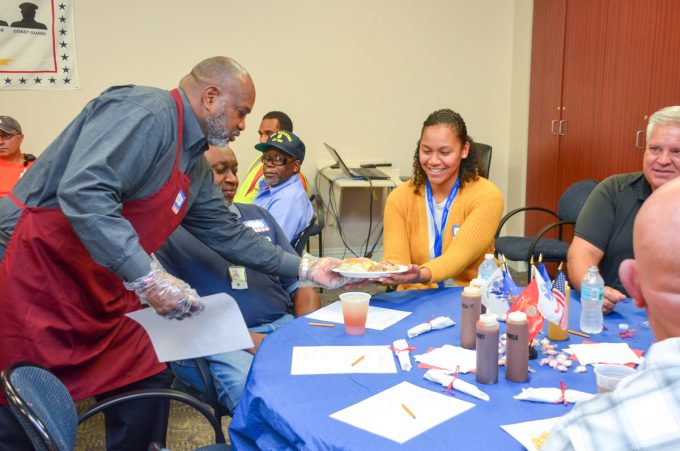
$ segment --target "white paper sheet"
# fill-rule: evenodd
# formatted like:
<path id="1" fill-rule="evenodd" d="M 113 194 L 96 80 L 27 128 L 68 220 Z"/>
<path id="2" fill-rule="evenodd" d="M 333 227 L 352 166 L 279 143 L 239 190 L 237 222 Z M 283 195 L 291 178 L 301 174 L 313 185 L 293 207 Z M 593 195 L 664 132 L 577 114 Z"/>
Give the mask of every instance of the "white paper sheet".
<path id="1" fill-rule="evenodd" d="M 461 347 L 449 345 L 445 345 L 441 347 L 434 349 L 427 353 L 413 356 L 416 361 L 450 372 L 454 372 L 458 364 L 460 373 L 466 373 L 472 370 L 476 369 L 476 351 L 465 349 Z"/>
<path id="2" fill-rule="evenodd" d="M 366 328 L 378 330 L 383 330 L 410 315 L 412 313 L 398 310 L 369 306 Z M 325 307 L 308 314 L 307 318 L 336 323 L 344 324 L 341 303 L 339 300 Z"/>
<path id="3" fill-rule="evenodd" d="M 291 375 L 320 374 L 369 373 L 397 373 L 397 368 L 390 347 L 386 345 L 380 346 L 315 346 L 293 347 L 291 370 Z"/>
<path id="4" fill-rule="evenodd" d="M 330 415 L 330 417 L 399 443 L 403 443 L 435 426 L 472 408 L 474 404 L 422 388 L 407 382 L 403 382 L 384 391 Z M 402 406 L 406 406 L 415 415 L 414 419 Z"/>
<path id="5" fill-rule="evenodd" d="M 572 344 L 569 349 L 571 353 L 575 354 L 579 362 L 583 365 L 601 363 L 620 364 L 633 363 L 640 364 L 640 358 L 635 354 L 627 343 L 594 343 L 590 344 Z"/>
<path id="6" fill-rule="evenodd" d="M 506 425 L 501 425 L 501 428 L 521 444 L 529 451 L 538 451 L 533 442 L 532 437 L 538 438 L 545 432 L 547 432 L 556 424 L 560 417 L 555 417 L 546 419 L 530 421 Z"/>
<path id="7" fill-rule="evenodd" d="M 224 293 L 219 293 L 199 299 L 205 304 L 204 310 L 197 315 L 181 320 L 169 320 L 155 313 L 152 308 L 147 308 L 126 314 L 145 329 L 151 340 L 160 362 L 194 358 L 253 347 L 253 343 L 240 310 L 235 300 L 230 296 Z"/>

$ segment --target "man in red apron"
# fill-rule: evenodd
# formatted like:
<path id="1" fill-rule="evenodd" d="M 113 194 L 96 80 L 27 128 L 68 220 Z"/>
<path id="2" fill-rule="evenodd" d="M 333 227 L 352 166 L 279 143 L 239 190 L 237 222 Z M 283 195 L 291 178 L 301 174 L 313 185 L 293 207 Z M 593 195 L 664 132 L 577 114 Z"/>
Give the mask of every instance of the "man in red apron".
<path id="1" fill-rule="evenodd" d="M 198 63 L 171 93 L 153 88 L 126 86 L 111 88 L 89 103 L 45 151 L 8 197 L 0 202 L 0 369 L 21 361 L 31 361 L 49 368 L 65 383 L 75 400 L 146 387 L 167 387 L 170 380 L 165 365 L 159 362 L 144 330 L 124 315 L 140 308 L 140 297 L 160 314 L 179 319 L 201 310 L 196 294 L 188 285 L 158 268 L 152 270 L 150 254 L 157 249 L 180 223 L 200 240 L 232 260 L 269 273 L 307 276 L 328 287 L 346 283 L 328 270 L 337 263 L 323 258 L 311 263 L 281 251 L 238 222 L 226 208 L 203 155 L 208 143 L 225 146 L 245 128 L 245 116 L 251 111 L 256 93 L 249 75 L 236 61 L 225 57 L 214 57 Z M 154 400 L 125 404 L 106 415 L 108 449 L 146 449 L 151 441 L 164 442 L 168 404 Z M 0 445 L 9 449 L 32 449 L 5 405 L 0 405 Z"/>

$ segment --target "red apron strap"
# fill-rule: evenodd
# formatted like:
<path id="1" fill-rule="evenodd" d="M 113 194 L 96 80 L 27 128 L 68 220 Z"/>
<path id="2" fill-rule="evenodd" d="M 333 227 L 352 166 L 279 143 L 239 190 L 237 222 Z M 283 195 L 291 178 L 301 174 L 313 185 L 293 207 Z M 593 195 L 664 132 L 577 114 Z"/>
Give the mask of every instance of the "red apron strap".
<path id="1" fill-rule="evenodd" d="M 182 148 L 183 140 L 183 103 L 179 92 L 177 88 L 170 91 L 170 93 L 175 103 L 177 108 L 178 120 L 178 145 L 173 170 L 177 169 Z"/>
<path id="2" fill-rule="evenodd" d="M 26 208 L 26 205 L 17 198 L 14 196 L 12 192 L 11 191 L 8 195 L 8 196 L 19 208 L 24 209 Z"/>

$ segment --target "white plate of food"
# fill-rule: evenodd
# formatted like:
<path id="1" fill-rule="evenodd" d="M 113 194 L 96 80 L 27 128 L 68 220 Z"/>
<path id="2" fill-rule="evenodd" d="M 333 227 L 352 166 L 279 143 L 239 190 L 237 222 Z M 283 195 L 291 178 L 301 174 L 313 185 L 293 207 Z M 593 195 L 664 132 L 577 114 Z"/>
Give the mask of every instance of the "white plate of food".
<path id="1" fill-rule="evenodd" d="M 345 277 L 367 279 L 383 277 L 406 272 L 409 266 L 403 265 L 398 265 L 384 261 L 379 263 L 374 261 L 362 259 L 346 259 L 337 267 L 332 270 L 338 273 Z"/>

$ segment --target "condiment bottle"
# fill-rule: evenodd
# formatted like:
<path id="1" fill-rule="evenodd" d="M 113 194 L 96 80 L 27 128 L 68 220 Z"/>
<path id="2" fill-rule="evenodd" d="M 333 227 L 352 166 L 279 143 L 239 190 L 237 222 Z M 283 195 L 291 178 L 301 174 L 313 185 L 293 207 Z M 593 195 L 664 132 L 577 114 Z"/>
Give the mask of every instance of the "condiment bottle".
<path id="1" fill-rule="evenodd" d="M 550 322 L 548 324 L 548 339 L 555 341 L 562 341 L 568 339 L 568 332 L 566 329 L 564 330 L 557 324 Z M 570 286 L 567 284 L 565 284 L 565 314 L 568 320 L 570 298 Z"/>
<path id="2" fill-rule="evenodd" d="M 482 290 L 482 286 L 484 285 L 485 281 L 484 279 L 478 277 L 471 280 L 470 283 L 471 286 L 475 286 L 479 288 L 481 294 Z M 482 301 L 481 308 L 481 314 L 485 314 L 487 310 L 485 306 Z"/>
<path id="3" fill-rule="evenodd" d="M 511 381 L 516 382 L 525 382 L 528 378 L 528 354 L 527 350 L 528 342 L 528 321 L 526 313 L 520 311 L 516 311 L 508 314 L 506 321 L 506 378 Z"/>
<path id="4" fill-rule="evenodd" d="M 480 315 L 479 319 L 476 323 L 476 381 L 483 384 L 494 384 L 498 382 L 498 354 L 499 332 L 499 325 L 496 314 L 489 313 Z"/>
<path id="5" fill-rule="evenodd" d="M 476 344 L 475 331 L 475 325 L 481 313 L 481 292 L 479 288 L 473 285 L 465 287 L 461 295 L 461 319 L 460 323 L 461 329 L 461 347 L 468 349 L 475 349 Z"/>

